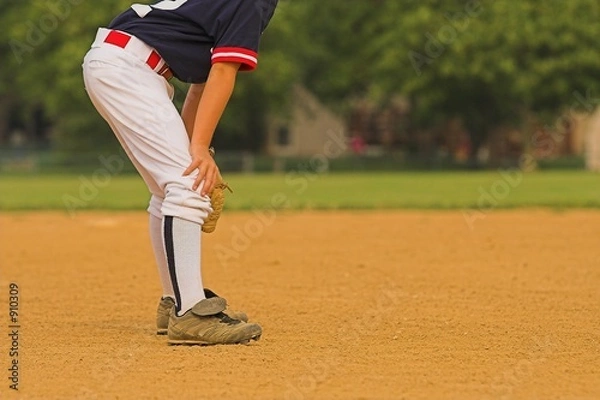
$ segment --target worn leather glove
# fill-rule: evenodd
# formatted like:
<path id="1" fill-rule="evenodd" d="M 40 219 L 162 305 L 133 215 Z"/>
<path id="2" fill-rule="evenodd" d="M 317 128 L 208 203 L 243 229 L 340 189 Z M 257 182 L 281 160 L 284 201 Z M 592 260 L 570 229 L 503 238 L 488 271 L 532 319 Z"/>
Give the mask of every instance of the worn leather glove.
<path id="1" fill-rule="evenodd" d="M 217 181 L 212 191 L 208 195 L 211 200 L 211 204 L 213 211 L 207 217 L 202 226 L 202 231 L 206 233 L 212 233 L 216 228 L 217 222 L 221 215 L 225 201 L 225 191 L 226 189 L 233 193 L 232 189 L 229 186 L 223 179 L 219 171 Z M 213 159 L 215 155 L 215 151 L 212 146 L 209 151 Z"/>

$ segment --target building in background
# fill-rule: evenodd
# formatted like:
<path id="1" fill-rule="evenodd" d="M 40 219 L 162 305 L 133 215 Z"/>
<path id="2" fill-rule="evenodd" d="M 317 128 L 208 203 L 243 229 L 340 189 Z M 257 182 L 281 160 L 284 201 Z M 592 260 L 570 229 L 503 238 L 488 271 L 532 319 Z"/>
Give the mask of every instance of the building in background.
<path id="1" fill-rule="evenodd" d="M 341 155 L 348 151 L 348 135 L 344 119 L 336 114 L 320 103 L 318 99 L 302 86 L 294 86 L 292 94 L 291 113 L 289 119 L 277 118 L 271 121 L 267 135 L 266 151 L 269 156 L 280 157 L 308 157 L 326 153 L 333 141 L 340 151 L 335 153 Z"/>
<path id="2" fill-rule="evenodd" d="M 588 117 L 585 124 L 583 126 L 583 137 L 585 141 L 586 168 L 591 171 L 600 172 L 600 109 L 597 109 L 595 113 Z"/>

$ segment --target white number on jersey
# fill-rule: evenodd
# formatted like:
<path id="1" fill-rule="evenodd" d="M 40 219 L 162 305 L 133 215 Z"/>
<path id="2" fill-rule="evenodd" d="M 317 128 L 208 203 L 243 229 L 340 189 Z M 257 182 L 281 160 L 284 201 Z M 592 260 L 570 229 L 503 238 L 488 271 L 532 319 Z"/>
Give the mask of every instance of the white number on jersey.
<path id="1" fill-rule="evenodd" d="M 175 10 L 188 1 L 189 0 L 162 0 L 155 4 L 151 5 L 145 5 L 137 3 L 132 5 L 131 8 L 138 14 L 140 18 L 143 18 L 154 9 L 167 10 Z"/>

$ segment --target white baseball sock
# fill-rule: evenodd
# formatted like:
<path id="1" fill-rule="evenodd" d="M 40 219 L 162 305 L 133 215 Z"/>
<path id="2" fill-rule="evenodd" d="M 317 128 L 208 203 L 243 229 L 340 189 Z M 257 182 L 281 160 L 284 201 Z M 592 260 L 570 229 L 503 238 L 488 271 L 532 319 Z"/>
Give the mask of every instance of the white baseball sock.
<path id="1" fill-rule="evenodd" d="M 201 300 L 205 298 L 201 274 L 201 225 L 177 217 L 165 216 L 163 220 L 163 237 L 166 254 L 167 264 L 173 288 L 175 298 L 177 315 L 181 316 Z"/>
<path id="2" fill-rule="evenodd" d="M 155 257 L 161 284 L 163 293 L 163 297 L 170 297 L 175 300 L 175 297 L 167 263 L 167 259 L 163 239 L 162 218 L 149 213 L 149 229 L 151 242 Z"/>

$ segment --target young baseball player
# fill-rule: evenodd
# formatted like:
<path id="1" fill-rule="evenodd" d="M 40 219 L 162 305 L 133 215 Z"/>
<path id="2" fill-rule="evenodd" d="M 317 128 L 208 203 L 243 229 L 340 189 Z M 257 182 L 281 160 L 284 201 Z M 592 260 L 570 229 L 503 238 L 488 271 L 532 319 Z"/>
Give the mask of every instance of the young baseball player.
<path id="1" fill-rule="evenodd" d="M 256 68 L 259 41 L 276 8 L 277 0 L 163 0 L 151 5 L 135 4 L 114 19 L 107 28 L 100 28 L 83 64 L 85 87 L 93 104 L 110 126 L 128 156 L 144 180 L 152 194 L 148 210 L 150 235 L 163 290 L 157 313 L 157 333 L 168 333 L 169 344 L 224 344 L 247 343 L 260 337 L 262 330 L 258 324 L 248 323 L 245 314 L 228 312 L 225 300 L 203 287 L 201 271 L 201 227 L 213 210 L 209 196 L 220 176 L 218 168 L 209 150 L 214 131 L 231 96 L 238 71 L 250 71 Z M 173 88 L 168 82 L 173 77 L 191 84 L 180 114 L 172 102 Z"/>

